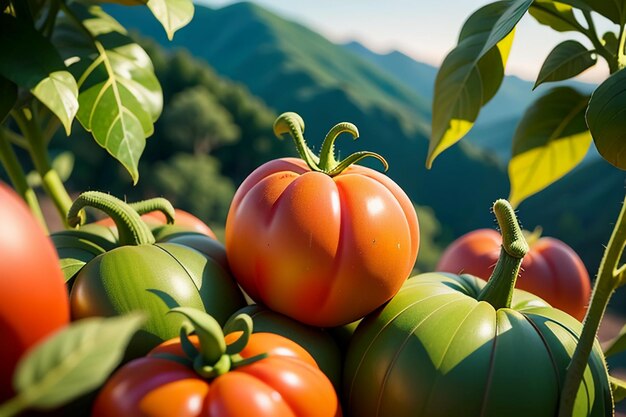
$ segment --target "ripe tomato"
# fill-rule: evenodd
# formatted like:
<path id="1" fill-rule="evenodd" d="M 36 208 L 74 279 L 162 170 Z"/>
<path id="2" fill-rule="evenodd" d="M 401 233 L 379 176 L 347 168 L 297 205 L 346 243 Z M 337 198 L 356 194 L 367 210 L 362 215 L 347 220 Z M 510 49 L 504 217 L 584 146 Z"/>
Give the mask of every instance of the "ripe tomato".
<path id="1" fill-rule="evenodd" d="M 516 287 L 532 293 L 544 299 L 554 307 L 561 309 L 581 321 L 584 317 L 590 297 L 590 277 L 580 257 L 566 244 L 558 239 L 547 237 L 541 237 L 533 241 L 529 239 L 530 251 L 524 259 Z M 440 259 L 436 269 L 445 272 L 470 274 L 484 279 L 488 279 L 499 256 L 501 244 L 501 236 L 497 231 L 490 229 L 479 229 L 461 236 L 446 249 Z"/>
<path id="2" fill-rule="evenodd" d="M 69 302 L 58 257 L 49 238 L 19 196 L 5 184 L 0 183 L 0 266 L 0 402 L 12 396 L 11 379 L 17 361 L 27 349 L 69 322 Z"/>
<path id="3" fill-rule="evenodd" d="M 320 156 L 315 156 L 303 140 L 304 122 L 296 113 L 284 113 L 275 121 L 274 130 L 278 136 L 289 132 L 296 143 L 301 159 L 291 158 L 276 159 L 263 164 L 250 174 L 237 190 L 227 216 L 225 242 L 229 265 L 239 284 L 252 299 L 301 322 L 320 327 L 338 326 L 357 320 L 392 298 L 412 271 L 419 247 L 419 232 L 417 216 L 410 200 L 400 187 L 387 176 L 370 168 L 352 164 L 366 156 L 372 156 L 387 164 L 381 156 L 367 151 L 357 152 L 340 161 L 334 159 L 334 141 L 339 134 L 346 132 L 358 137 L 357 127 L 349 123 L 340 123 L 333 127 L 322 144 Z"/>
<path id="4" fill-rule="evenodd" d="M 129 362 L 114 374 L 99 393 L 94 405 L 92 417 L 127 416 L 155 417 L 159 416 L 264 417 L 341 417 L 341 410 L 337 396 L 331 383 L 318 367 L 310 354 L 296 343 L 280 335 L 269 333 L 251 333 L 251 328 L 243 331 L 249 336 L 244 347 L 238 353 L 228 354 L 225 349 L 226 345 L 215 344 L 211 349 L 204 349 L 201 344 L 217 341 L 203 331 L 204 340 L 192 335 L 189 340 L 198 351 L 192 359 L 179 338 L 170 340 L 156 347 L 145 357 Z M 228 334 L 223 340 L 231 349 L 241 332 Z M 219 372 L 203 377 L 196 373 L 198 367 L 212 371 L 220 368 Z M 268 355 L 249 363 L 236 364 L 262 354 Z M 204 363 L 206 356 L 211 356 L 215 362 Z"/>

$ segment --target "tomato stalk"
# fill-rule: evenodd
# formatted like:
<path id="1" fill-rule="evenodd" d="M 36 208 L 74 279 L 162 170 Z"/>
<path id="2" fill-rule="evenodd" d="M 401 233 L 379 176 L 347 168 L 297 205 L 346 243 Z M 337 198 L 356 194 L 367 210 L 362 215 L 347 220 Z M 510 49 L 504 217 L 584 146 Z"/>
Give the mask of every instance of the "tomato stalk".
<path id="1" fill-rule="evenodd" d="M 47 233 L 48 231 L 46 223 L 34 189 L 27 183 L 26 176 L 10 143 L 5 134 L 3 129 L 0 129 L 0 161 L 7 172 L 13 186 L 17 192 L 24 200 L 37 220 L 42 226 Z"/>
<path id="2" fill-rule="evenodd" d="M 558 417 L 568 417 L 572 416 L 576 394 L 580 386 L 587 362 L 597 335 L 598 329 L 612 295 L 617 288 L 625 282 L 625 265 L 617 268 L 626 245 L 626 197 L 600 264 L 596 280 L 594 284 L 589 308 L 583 322 L 583 328 L 566 375 L 561 397 Z"/>
<path id="3" fill-rule="evenodd" d="M 171 203 L 166 199 L 161 197 L 153 198 L 132 203 L 129 203 L 129 206 L 133 208 L 139 215 L 155 212 L 161 212 L 165 216 L 167 224 L 174 224 L 175 220 L 175 210 Z"/>
<path id="4" fill-rule="evenodd" d="M 94 191 L 89 191 L 81 194 L 74 202 L 68 210 L 67 219 L 68 224 L 73 227 L 82 225 L 85 220 L 81 210 L 86 207 L 94 207 L 106 213 L 114 222 L 118 230 L 120 245 L 132 245 L 153 244 L 155 239 L 147 225 L 141 220 L 140 216 L 131 206 L 117 198 L 105 193 Z"/>
<path id="5" fill-rule="evenodd" d="M 44 190 L 52 200 L 66 226 L 65 216 L 72 202 L 71 198 L 57 172 L 52 168 L 47 151 L 47 143 L 42 132 L 34 111 L 30 109 L 26 108 L 21 110 L 10 112 L 28 142 L 28 149 L 35 168 L 41 177 Z"/>
<path id="6" fill-rule="evenodd" d="M 191 325 L 181 329 L 181 343 L 195 372 L 204 378 L 211 379 L 227 373 L 231 370 L 255 362 L 268 356 L 263 354 L 244 359 L 238 355 L 247 344 L 252 331 L 252 319 L 246 314 L 239 314 L 227 322 L 223 331 L 217 321 L 211 316 L 199 310 L 186 307 L 173 308 L 169 313 L 176 313 L 184 315 Z M 233 332 L 240 331 L 241 335 L 236 341 L 227 346 L 225 341 L 224 334 Z M 199 350 L 194 347 L 188 339 L 188 334 L 193 330 L 199 341 Z"/>
<path id="7" fill-rule="evenodd" d="M 298 114 L 291 112 L 287 112 L 280 115 L 276 120 L 274 124 L 274 132 L 277 137 L 281 138 L 283 134 L 289 133 L 293 139 L 300 156 L 307 164 L 312 171 L 321 172 L 333 177 L 341 173 L 351 165 L 367 157 L 373 157 L 379 160 L 383 164 L 385 172 L 388 168 L 388 164 L 384 158 L 378 154 L 368 151 L 362 151 L 356 152 L 341 160 L 335 159 L 334 144 L 336 139 L 342 133 L 348 133 L 352 134 L 353 138 L 357 139 L 359 135 L 358 130 L 352 123 L 344 122 L 338 124 L 333 127 L 326 136 L 323 142 L 319 156 L 315 155 L 312 150 L 308 147 L 304 138 L 304 123 L 302 119 Z"/>
<path id="8" fill-rule="evenodd" d="M 514 289 L 523 258 L 530 249 L 525 239 L 516 217 L 514 210 L 508 201 L 500 199 L 493 204 L 493 211 L 495 215 L 502 234 L 502 246 L 500 256 L 488 282 L 476 299 L 489 302 L 496 310 L 502 308 L 510 308 Z"/>

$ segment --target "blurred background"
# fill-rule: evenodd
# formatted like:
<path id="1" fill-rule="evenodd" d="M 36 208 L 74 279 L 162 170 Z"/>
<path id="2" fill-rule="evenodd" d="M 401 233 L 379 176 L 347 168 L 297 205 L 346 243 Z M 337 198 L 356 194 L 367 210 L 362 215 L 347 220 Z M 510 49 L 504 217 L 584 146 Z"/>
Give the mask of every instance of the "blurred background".
<path id="1" fill-rule="evenodd" d="M 254 168 L 269 160 L 296 154 L 292 142 L 276 139 L 271 130 L 276 115 L 289 110 L 301 114 L 306 124 L 305 136 L 311 148 L 318 150 L 328 129 L 338 122 L 351 121 L 360 129 L 360 140 L 339 139 L 340 156 L 359 150 L 371 150 L 384 156 L 390 164 L 388 175 L 404 189 L 415 204 L 420 219 L 422 242 L 415 271 L 432 270 L 442 251 L 453 239 L 475 228 L 495 227 L 490 208 L 495 199 L 508 196 L 509 186 L 506 168 L 516 124 L 529 104 L 541 94 L 542 88 L 531 90 L 544 58 L 556 44 L 566 39 L 584 40 L 568 33 L 564 35 L 541 26 L 527 15 L 519 25 L 502 89 L 482 111 L 470 135 L 437 158 L 431 171 L 424 168 L 430 130 L 432 93 L 438 65 L 455 45 L 461 26 L 469 15 L 489 0 L 449 0 L 441 2 L 350 0 L 293 1 L 265 0 L 244 3 L 220 0 L 205 0 L 197 3 L 193 20 L 168 41 L 162 28 L 145 7 L 106 7 L 149 53 L 164 92 L 164 109 L 140 161 L 140 181 L 135 187 L 125 169 L 102 149 L 75 123 L 70 138 L 60 132 L 51 144 L 60 170 L 66 173 L 68 188 L 76 193 L 88 190 L 102 190 L 131 201 L 161 195 L 206 221 L 222 237 L 225 218 L 235 189 Z M 559 238 L 578 251 L 592 277 L 595 273 L 625 192 L 625 176 L 591 150 L 582 164 L 564 178 L 521 203 L 518 214 L 524 228 L 542 227 L 545 235 Z M 626 295 L 621 291 L 613 297 L 601 335 L 616 335 L 626 312 Z M 589 93 L 609 74 L 605 66 L 598 65 L 567 84 Z M 599 31 L 610 23 L 599 20 Z M 618 357 L 613 366 L 622 367 Z"/>

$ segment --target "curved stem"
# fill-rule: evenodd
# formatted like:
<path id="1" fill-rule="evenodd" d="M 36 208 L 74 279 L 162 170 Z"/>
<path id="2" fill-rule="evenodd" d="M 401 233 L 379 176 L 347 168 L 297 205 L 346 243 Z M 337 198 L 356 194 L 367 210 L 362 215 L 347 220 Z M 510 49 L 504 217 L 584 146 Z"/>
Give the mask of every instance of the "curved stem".
<path id="1" fill-rule="evenodd" d="M 42 226 L 47 233 L 49 231 L 35 192 L 29 185 L 26 179 L 26 176 L 12 147 L 5 135 L 5 130 L 0 128 L 0 160 L 8 175 L 15 190 L 25 201 L 34 216 Z"/>
<path id="2" fill-rule="evenodd" d="M 24 110 L 11 112 L 14 118 L 24 136 L 28 140 L 29 146 L 29 152 L 35 168 L 41 177 L 44 190 L 52 200 L 64 223 L 67 227 L 66 216 L 72 201 L 63 183 L 58 174 L 52 167 L 48 155 L 47 143 L 44 139 L 40 128 L 35 117 L 35 113 L 25 108 Z"/>
<path id="3" fill-rule="evenodd" d="M 612 74 L 618 70 L 618 67 L 616 57 L 612 52 L 608 50 L 598 37 L 596 27 L 590 12 L 585 10 L 582 11 L 582 12 L 589 27 L 583 31 L 583 32 L 592 43 L 597 53 L 604 58 L 608 65 L 610 73 Z"/>
<path id="4" fill-rule="evenodd" d="M 322 171 L 327 172 L 331 171 L 338 163 L 334 155 L 335 151 L 334 144 L 337 137 L 343 133 L 350 133 L 355 140 L 360 136 L 357 128 L 354 124 L 346 122 L 336 124 L 330 131 L 329 131 L 324 140 L 320 152 L 320 158 L 319 166 Z"/>
<path id="5" fill-rule="evenodd" d="M 618 71 L 626 67 L 626 29 L 625 25 L 620 26 L 619 43 L 617 54 L 617 59 Z"/>
<path id="6" fill-rule="evenodd" d="M 156 241 L 149 228 L 141 219 L 138 213 L 127 204 L 111 195 L 96 191 L 89 191 L 81 194 L 74 202 L 68 211 L 67 220 L 70 226 L 74 226 L 82 224 L 84 220 L 79 214 L 84 207 L 93 207 L 103 211 L 112 218 L 118 230 L 120 245 L 131 245 L 152 244 Z"/>
<path id="7" fill-rule="evenodd" d="M 166 199 L 161 197 L 158 197 L 131 203 L 128 204 L 140 215 L 141 215 L 157 211 L 162 213 L 165 216 L 167 224 L 175 224 L 175 210 L 171 203 Z"/>
<path id="8" fill-rule="evenodd" d="M 614 229 L 601 261 L 591 297 L 591 302 L 583 322 L 583 329 L 567 371 L 560 401 L 558 417 L 571 417 L 573 412 L 574 404 L 578 390 L 582 381 L 584 371 L 594 344 L 600 323 L 602 319 L 611 296 L 621 282 L 623 267 L 617 268 L 626 244 L 626 198 L 625 198 Z"/>
<path id="9" fill-rule="evenodd" d="M 291 112 L 286 112 L 279 116 L 274 123 L 273 128 L 275 135 L 279 138 L 281 138 L 283 134 L 289 133 L 294 141 L 300 157 L 305 161 L 311 170 L 316 171 L 321 171 L 318 165 L 319 159 L 313 153 L 307 145 L 303 135 L 304 131 L 304 121 L 298 114 Z"/>
<path id="10" fill-rule="evenodd" d="M 481 301 L 488 301 L 496 310 L 502 308 L 509 308 L 513 294 L 515 285 L 521 264 L 524 257 L 528 253 L 529 248 L 518 222 L 513 209 L 508 201 L 501 199 L 495 202 L 493 206 L 493 211 L 495 215 L 502 234 L 502 246 L 500 256 L 489 280 L 487 284 L 480 293 L 477 299 Z"/>

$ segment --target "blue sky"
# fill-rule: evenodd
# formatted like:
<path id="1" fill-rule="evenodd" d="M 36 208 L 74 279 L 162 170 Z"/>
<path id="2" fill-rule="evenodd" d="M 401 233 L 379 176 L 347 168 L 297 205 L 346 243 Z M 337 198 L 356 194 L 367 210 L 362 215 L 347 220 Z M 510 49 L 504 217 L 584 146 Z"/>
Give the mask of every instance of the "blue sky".
<path id="1" fill-rule="evenodd" d="M 462 24 L 471 13 L 491 1 L 487 0 L 275 0 L 254 0 L 259 4 L 285 17 L 299 22 L 321 33 L 333 41 L 340 42 L 358 40 L 377 52 L 386 52 L 397 49 L 417 59 L 437 66 L 455 45 Z M 589 42 L 580 35 L 573 33 L 560 34 L 540 25 L 531 16 L 525 16 L 518 27 L 506 72 L 530 80 L 534 80 L 546 55 L 559 43 L 567 39 L 576 39 L 590 47 Z M 608 69 L 601 59 L 596 67 L 579 77 L 583 80 L 597 82 L 608 76 Z M 232 0 L 195 0 L 201 3 L 216 7 L 236 2 Z M 597 19 L 598 28 L 603 31 L 613 28 L 607 20 Z"/>

